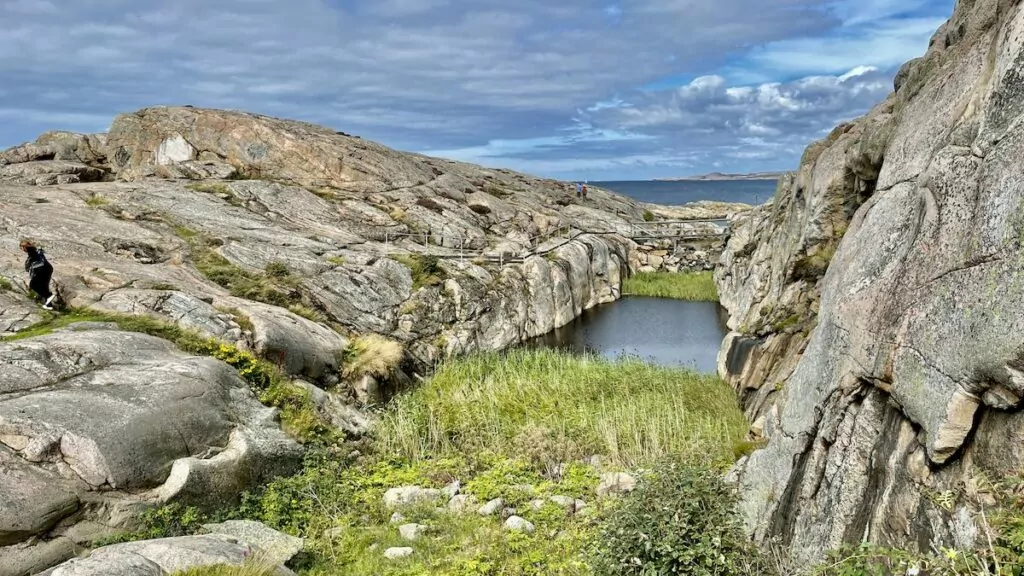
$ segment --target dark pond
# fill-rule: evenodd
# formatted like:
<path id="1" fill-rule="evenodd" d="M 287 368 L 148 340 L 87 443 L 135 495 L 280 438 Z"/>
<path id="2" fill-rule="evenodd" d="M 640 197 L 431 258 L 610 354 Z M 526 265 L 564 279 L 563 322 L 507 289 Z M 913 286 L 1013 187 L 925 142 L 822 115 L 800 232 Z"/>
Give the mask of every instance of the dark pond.
<path id="1" fill-rule="evenodd" d="M 704 372 L 716 372 L 718 350 L 727 332 L 725 311 L 716 303 L 695 302 L 643 297 L 628 297 L 619 301 L 589 310 L 571 324 L 526 343 L 530 347 L 567 349 L 576 352 L 590 352 L 614 359 L 624 355 L 637 356 L 660 365 L 689 367 Z"/>

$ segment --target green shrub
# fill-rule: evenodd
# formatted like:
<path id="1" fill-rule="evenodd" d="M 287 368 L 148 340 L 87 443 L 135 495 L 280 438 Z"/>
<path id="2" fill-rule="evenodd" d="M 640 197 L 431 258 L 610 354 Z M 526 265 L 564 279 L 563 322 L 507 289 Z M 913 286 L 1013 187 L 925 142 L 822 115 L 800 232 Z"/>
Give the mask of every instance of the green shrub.
<path id="1" fill-rule="evenodd" d="M 273 261 L 266 265 L 265 270 L 268 277 L 281 279 L 289 277 L 292 274 L 287 265 L 279 261 Z"/>
<path id="2" fill-rule="evenodd" d="M 0 277 L 0 292 L 13 290 L 13 286 L 11 282 L 7 279 L 3 277 Z"/>
<path id="3" fill-rule="evenodd" d="M 96 208 L 102 207 L 107 205 L 110 203 L 108 199 L 96 193 L 91 193 L 86 200 L 86 204 L 91 207 Z"/>
<path id="4" fill-rule="evenodd" d="M 838 247 L 833 243 L 829 243 L 811 255 L 806 255 L 797 260 L 794 264 L 790 277 L 791 281 L 804 281 L 810 283 L 816 282 L 825 275 Z"/>
<path id="5" fill-rule="evenodd" d="M 649 210 L 645 210 L 643 214 L 643 220 L 646 222 L 650 222 L 654 220 L 655 219 L 655 215 Z"/>
<path id="6" fill-rule="evenodd" d="M 96 541 L 96 546 L 101 546 L 130 541 L 154 539 L 181 536 L 191 534 L 197 531 L 203 523 L 208 522 L 208 517 L 195 507 L 186 507 L 179 503 L 174 503 L 164 506 L 148 509 L 139 514 L 137 521 L 142 527 L 135 531 L 125 532 Z"/>
<path id="7" fill-rule="evenodd" d="M 286 308 L 290 305 L 301 301 L 302 296 L 298 289 L 299 281 L 287 272 L 287 268 L 282 265 L 276 267 L 273 263 L 267 267 L 276 275 L 270 276 L 248 271 L 233 264 L 215 250 L 216 242 L 197 235 L 190 240 L 191 256 L 196 269 L 211 281 L 229 290 L 233 296 L 265 303 Z M 277 275 L 282 272 L 284 268 L 284 275 Z"/>
<path id="8" fill-rule="evenodd" d="M 712 272 L 686 273 L 656 273 L 638 273 L 625 280 L 623 286 L 623 292 L 631 295 L 678 299 L 682 300 L 719 302 L 719 297 Z"/>
<path id="9" fill-rule="evenodd" d="M 598 576 L 657 575 L 728 576 L 764 574 L 755 562 L 757 555 L 748 543 L 735 509 L 738 497 L 734 489 L 724 483 L 719 473 L 708 468 L 687 466 L 678 462 L 669 461 L 659 465 L 653 474 L 643 478 L 634 492 L 625 498 L 611 513 L 606 523 L 601 527 L 592 555 L 593 570 Z"/>
<path id="10" fill-rule="evenodd" d="M 414 289 L 418 289 L 423 287 L 436 286 L 442 284 L 448 277 L 444 269 L 440 266 L 440 262 L 438 256 L 420 255 L 395 255 L 390 257 L 409 268 L 412 275 Z"/>

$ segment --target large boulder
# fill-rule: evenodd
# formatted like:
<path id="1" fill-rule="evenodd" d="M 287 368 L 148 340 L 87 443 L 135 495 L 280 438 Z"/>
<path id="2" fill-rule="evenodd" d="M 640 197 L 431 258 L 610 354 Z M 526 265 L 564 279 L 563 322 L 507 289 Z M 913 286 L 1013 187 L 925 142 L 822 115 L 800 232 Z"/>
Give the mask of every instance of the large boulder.
<path id="1" fill-rule="evenodd" d="M 277 475 L 295 470 L 302 450 L 282 433 L 275 420 L 274 410 L 261 406 L 233 369 L 218 360 L 188 356 L 168 342 L 151 336 L 88 325 L 44 336 L 0 344 L 0 488 L 0 546 L 15 545 L 11 550 L 0 548 L 0 558 L 7 554 L 27 557 L 22 541 L 59 538 L 74 524 L 95 519 L 112 526 L 131 519 L 126 507 L 155 504 L 176 500 L 191 503 L 222 503 L 237 497 L 242 490 Z"/>

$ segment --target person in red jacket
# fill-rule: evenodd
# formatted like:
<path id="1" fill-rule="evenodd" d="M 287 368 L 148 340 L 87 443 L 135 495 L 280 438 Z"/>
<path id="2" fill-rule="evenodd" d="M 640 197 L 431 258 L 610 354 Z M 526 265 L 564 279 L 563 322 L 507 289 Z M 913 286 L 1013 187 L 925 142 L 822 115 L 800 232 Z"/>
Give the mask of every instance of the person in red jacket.
<path id="1" fill-rule="evenodd" d="M 26 253 L 25 269 L 29 274 L 30 278 L 29 287 L 34 292 L 43 300 L 43 309 L 53 310 L 53 305 L 56 295 L 51 292 L 49 287 L 53 272 L 53 268 L 46 258 L 43 250 L 35 245 L 31 240 L 21 240 L 20 246 L 21 250 Z"/>

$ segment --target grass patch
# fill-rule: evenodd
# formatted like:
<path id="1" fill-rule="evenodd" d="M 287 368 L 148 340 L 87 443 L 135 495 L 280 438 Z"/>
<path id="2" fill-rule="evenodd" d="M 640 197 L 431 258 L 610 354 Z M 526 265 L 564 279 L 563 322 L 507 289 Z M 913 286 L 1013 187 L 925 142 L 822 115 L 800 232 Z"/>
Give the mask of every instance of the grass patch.
<path id="1" fill-rule="evenodd" d="M 314 405 L 306 390 L 295 385 L 273 364 L 237 347 L 153 317 L 142 315 L 133 316 L 78 308 L 73 308 L 66 312 L 49 318 L 1 340 L 14 341 L 41 336 L 77 323 L 88 322 L 106 322 L 116 324 L 121 330 L 142 333 L 166 339 L 187 353 L 217 358 L 232 366 L 264 404 L 280 408 L 283 428 L 302 442 L 331 441 L 334 435 L 325 423 L 319 418 Z"/>
<path id="2" fill-rule="evenodd" d="M 646 222 L 651 222 L 655 219 L 655 215 L 649 210 L 645 210 L 643 214 L 643 220 Z"/>
<path id="3" fill-rule="evenodd" d="M 684 273 L 638 273 L 625 280 L 622 291 L 631 295 L 678 299 L 680 300 L 718 302 L 719 298 L 712 272 Z"/>
<path id="4" fill-rule="evenodd" d="M 3 277 L 0 277 L 0 292 L 9 291 L 13 291 L 13 286 L 11 282 L 7 279 Z"/>
<path id="5" fill-rule="evenodd" d="M 651 462 L 666 454 L 709 455 L 731 461 L 734 445 L 741 440 L 748 427 L 731 389 L 717 378 L 677 369 L 660 368 L 637 360 L 617 362 L 550 351 L 515 351 L 504 354 L 485 354 L 443 365 L 430 383 L 394 400 L 392 409 L 382 417 L 376 436 L 384 450 L 414 460 L 464 452 L 488 451 L 501 454 L 532 454 L 535 461 L 559 460 L 600 454 L 627 468 Z M 552 454 L 533 454 L 544 447 L 550 445 Z"/>
<path id="6" fill-rule="evenodd" d="M 170 576 L 273 576 L 276 572 L 277 567 L 272 564 L 255 560 L 249 560 L 240 565 L 217 565 L 194 568 L 184 571 L 175 572 Z"/>
<path id="7" fill-rule="evenodd" d="M 802 257 L 795 262 L 790 277 L 791 281 L 805 281 L 810 283 L 814 283 L 824 276 L 836 252 L 838 247 L 836 243 L 829 243 L 813 254 Z"/>
<path id="8" fill-rule="evenodd" d="M 285 308 L 297 304 L 301 304 L 302 295 L 299 289 L 300 281 L 290 273 L 284 264 L 273 262 L 268 265 L 265 274 L 248 271 L 230 262 L 215 249 L 219 241 L 207 238 L 194 232 L 188 239 L 191 257 L 197 270 L 211 281 L 229 290 L 233 296 L 265 303 Z"/>
<path id="9" fill-rule="evenodd" d="M 447 273 L 440 265 L 440 261 L 438 257 L 425 255 L 392 255 L 391 258 L 409 268 L 412 275 L 414 289 L 418 289 L 424 287 L 436 286 L 442 284 L 448 277 Z"/>
<path id="10" fill-rule="evenodd" d="M 323 322 L 324 320 L 323 316 L 317 311 L 303 304 L 293 304 L 288 306 L 288 310 L 294 314 L 301 317 L 314 322 Z"/>
<path id="11" fill-rule="evenodd" d="M 217 182 L 196 182 L 186 186 L 186 188 L 197 192 L 212 194 L 224 200 L 234 206 L 241 206 L 245 203 L 225 184 Z"/>
<path id="12" fill-rule="evenodd" d="M 85 202 L 89 207 L 98 208 L 108 205 L 110 201 L 101 195 L 94 192 L 89 195 Z"/>
<path id="13" fill-rule="evenodd" d="M 327 258 L 327 262 L 333 266 L 343 266 L 345 263 L 345 259 L 342 257 L 336 256 L 332 256 Z"/>
<path id="14" fill-rule="evenodd" d="M 250 317 L 237 308 L 219 307 L 216 309 L 222 313 L 229 314 L 242 331 L 251 333 L 255 331 L 255 327 Z"/>
<path id="15" fill-rule="evenodd" d="M 344 378 L 355 379 L 367 375 L 377 378 L 387 377 L 399 364 L 403 357 L 403 349 L 401 344 L 376 334 L 370 334 L 354 338 L 341 354 L 341 365 Z"/>

